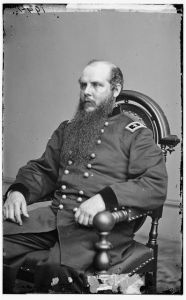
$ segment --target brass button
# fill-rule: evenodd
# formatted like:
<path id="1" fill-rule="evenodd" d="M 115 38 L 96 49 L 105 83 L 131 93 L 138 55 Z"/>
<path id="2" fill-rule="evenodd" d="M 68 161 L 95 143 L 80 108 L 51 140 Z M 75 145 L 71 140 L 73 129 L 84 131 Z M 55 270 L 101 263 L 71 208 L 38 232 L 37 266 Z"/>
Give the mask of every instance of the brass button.
<path id="1" fill-rule="evenodd" d="M 85 172 L 84 175 L 85 178 L 88 178 L 89 177 L 89 173 L 87 172 Z"/>
<path id="2" fill-rule="evenodd" d="M 77 200 L 77 202 L 82 202 L 82 197 L 78 197 Z"/>
<path id="3" fill-rule="evenodd" d="M 67 175 L 69 174 L 69 170 L 64 170 L 64 174 Z"/>
<path id="4" fill-rule="evenodd" d="M 66 199 L 67 196 L 65 194 L 61 196 L 63 197 L 61 198 Z"/>
<path id="5" fill-rule="evenodd" d="M 107 120 L 104 124 L 106 126 L 110 125 L 109 124 Z"/>
<path id="6" fill-rule="evenodd" d="M 92 165 L 91 164 L 87 164 L 87 168 L 90 169 L 92 168 Z"/>
<path id="7" fill-rule="evenodd" d="M 64 209 L 63 208 L 63 204 L 60 204 L 59 207 L 60 210 Z"/>
<path id="8" fill-rule="evenodd" d="M 78 209 L 76 206 L 74 209 L 73 207 L 73 212 L 75 213 Z"/>
<path id="9" fill-rule="evenodd" d="M 72 277 L 68 277 L 68 282 L 70 283 L 74 282 L 73 281 Z"/>
<path id="10" fill-rule="evenodd" d="M 84 193 L 83 189 L 82 191 L 81 189 L 79 192 L 80 195 L 83 195 Z"/>
<path id="11" fill-rule="evenodd" d="M 90 157 L 91 155 L 91 158 L 95 158 L 96 157 L 95 153 L 91 153 Z"/>
<path id="12" fill-rule="evenodd" d="M 68 165 L 72 165 L 73 162 L 70 160 L 68 160 Z"/>
<path id="13" fill-rule="evenodd" d="M 104 133 L 104 129 L 101 129 L 101 133 Z"/>
<path id="14" fill-rule="evenodd" d="M 97 144 L 101 144 L 101 140 L 99 140 L 101 139 L 97 140 Z"/>
<path id="15" fill-rule="evenodd" d="M 61 187 L 63 191 L 64 190 L 66 189 L 66 185 L 62 185 Z"/>
<path id="16" fill-rule="evenodd" d="M 117 208 L 114 208 L 114 211 L 117 211 Z"/>

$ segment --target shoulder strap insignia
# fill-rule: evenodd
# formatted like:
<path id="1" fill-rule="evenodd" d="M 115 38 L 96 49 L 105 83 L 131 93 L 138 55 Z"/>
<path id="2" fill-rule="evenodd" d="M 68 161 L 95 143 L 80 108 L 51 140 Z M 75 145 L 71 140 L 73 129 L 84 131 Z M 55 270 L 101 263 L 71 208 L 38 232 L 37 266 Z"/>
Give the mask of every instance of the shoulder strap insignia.
<path id="1" fill-rule="evenodd" d="M 131 132 L 132 132 L 132 133 L 141 128 L 145 128 L 147 127 L 143 124 L 139 122 L 135 121 L 130 123 L 125 127 L 125 128 Z"/>

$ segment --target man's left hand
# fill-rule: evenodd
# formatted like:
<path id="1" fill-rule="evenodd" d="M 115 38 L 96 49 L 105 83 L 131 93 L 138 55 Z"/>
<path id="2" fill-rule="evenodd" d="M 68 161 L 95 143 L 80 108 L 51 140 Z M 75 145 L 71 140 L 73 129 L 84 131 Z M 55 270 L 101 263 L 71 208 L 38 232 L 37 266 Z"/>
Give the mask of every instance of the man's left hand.
<path id="1" fill-rule="evenodd" d="M 82 225 L 89 226 L 93 224 L 93 219 L 95 215 L 99 212 L 103 211 L 106 209 L 105 204 L 101 195 L 100 194 L 96 194 L 96 195 L 90 198 L 81 204 L 77 210 L 75 214 L 75 221 Z"/>

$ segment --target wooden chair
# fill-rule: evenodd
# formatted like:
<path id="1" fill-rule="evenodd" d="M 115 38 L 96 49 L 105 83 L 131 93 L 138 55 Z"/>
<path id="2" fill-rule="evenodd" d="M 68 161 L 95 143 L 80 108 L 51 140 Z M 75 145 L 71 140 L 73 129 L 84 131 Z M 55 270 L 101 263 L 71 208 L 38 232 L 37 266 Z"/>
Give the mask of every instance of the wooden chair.
<path id="1" fill-rule="evenodd" d="M 162 217 L 163 207 L 160 207 L 155 210 L 143 211 L 136 208 L 126 208 L 120 211 L 111 213 L 107 211 L 96 215 L 93 222 L 98 232 L 99 240 L 95 246 L 97 250 L 93 266 L 87 273 L 87 276 L 91 293 L 109 292 L 113 292 L 113 286 L 105 283 L 108 278 L 114 274 L 118 276 L 121 275 L 124 268 L 127 276 L 131 277 L 135 274 L 143 274 L 145 277 L 144 293 L 156 294 L 157 268 L 158 244 L 157 245 L 158 227 L 158 220 Z M 136 121 L 143 123 L 144 125 L 152 130 L 155 142 L 161 147 L 165 160 L 168 152 L 171 153 L 174 151 L 174 147 L 180 142 L 176 135 L 171 135 L 168 121 L 159 105 L 149 97 L 136 91 L 125 90 L 118 96 L 115 109 Z M 149 235 L 149 239 L 146 245 L 136 242 L 127 251 L 125 255 L 126 258 L 118 265 L 110 267 L 110 263 L 109 250 L 112 246 L 107 238 L 114 225 L 119 222 L 130 222 L 135 220 L 135 233 L 142 225 L 148 215 L 152 218 L 152 222 Z M 18 273 L 18 284 L 21 280 L 27 282 L 27 286 L 22 286 L 22 292 L 28 292 L 32 292 L 32 287 L 35 261 L 36 257 L 34 253 L 28 256 L 28 258 L 24 264 L 20 269 Z M 41 257 L 46 254 L 45 252 L 41 253 Z M 20 292 L 20 286 L 16 291 Z"/>

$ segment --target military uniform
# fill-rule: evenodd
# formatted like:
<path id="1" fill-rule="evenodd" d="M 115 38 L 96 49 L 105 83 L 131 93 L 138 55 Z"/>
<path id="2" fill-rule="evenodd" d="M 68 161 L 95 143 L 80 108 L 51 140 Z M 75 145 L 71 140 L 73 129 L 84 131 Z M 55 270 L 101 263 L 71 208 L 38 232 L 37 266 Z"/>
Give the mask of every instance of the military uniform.
<path id="1" fill-rule="evenodd" d="M 122 113 L 108 117 L 104 125 L 100 130 L 100 134 L 90 155 L 89 161 L 84 165 L 76 166 L 70 158 L 66 166 L 61 156 L 64 128 L 69 125 L 67 121 L 63 122 L 53 134 L 47 145 L 45 152 L 40 159 L 31 161 L 25 166 L 20 169 L 14 183 L 9 189 L 22 191 L 26 198 L 27 204 L 46 200 L 48 195 L 55 191 L 52 197 L 52 203 L 50 207 L 40 208 L 29 212 L 30 218 L 25 218 L 22 226 L 6 221 L 4 224 L 4 235 L 23 233 L 35 233 L 51 231 L 57 228 L 59 239 L 61 259 L 61 264 L 67 265 L 78 270 L 86 270 L 91 263 L 95 254 L 94 243 L 97 239 L 95 229 L 77 224 L 74 219 L 74 208 L 78 207 L 82 202 L 100 192 L 105 202 L 106 209 L 111 211 L 119 209 L 123 207 L 137 207 L 145 210 L 157 208 L 162 205 L 166 198 L 167 184 L 167 175 L 164 161 L 161 150 L 154 142 L 152 132 L 143 125 L 130 119 Z M 134 230 L 135 220 L 129 224 L 125 223 L 117 224 L 114 229 L 109 238 L 114 247 L 111 252 L 112 264 L 115 264 L 122 259 L 124 252 L 132 242 L 134 235 Z"/>

